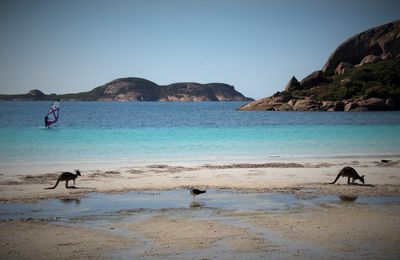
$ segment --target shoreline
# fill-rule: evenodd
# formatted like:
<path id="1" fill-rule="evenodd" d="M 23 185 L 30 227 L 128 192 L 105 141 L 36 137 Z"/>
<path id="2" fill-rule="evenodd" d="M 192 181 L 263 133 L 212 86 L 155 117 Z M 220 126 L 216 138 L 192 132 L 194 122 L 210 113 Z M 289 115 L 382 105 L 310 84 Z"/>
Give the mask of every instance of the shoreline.
<path id="1" fill-rule="evenodd" d="M 76 180 L 76 189 L 65 189 L 65 182 L 61 182 L 55 190 L 45 190 L 44 188 L 53 186 L 61 172 L 61 166 L 56 165 L 54 169 L 49 169 L 44 165 L 37 165 L 37 173 L 32 166 L 22 167 L 11 174 L 5 174 L 4 168 L 0 175 L 0 202 L 21 202 L 55 198 L 81 197 L 93 192 L 106 193 L 122 193 L 132 191 L 164 190 L 183 189 L 194 187 L 206 189 L 225 189 L 254 192 L 274 192 L 293 193 L 300 196 L 309 190 L 313 190 L 319 194 L 381 196 L 400 195 L 400 158 L 387 158 L 391 161 L 387 163 L 381 162 L 379 158 L 364 158 L 360 160 L 353 157 L 344 159 L 303 161 L 287 161 L 279 160 L 260 163 L 247 162 L 208 164 L 171 164 L 125 165 L 117 167 L 106 163 L 96 167 L 92 164 L 86 168 L 78 167 L 83 175 Z M 347 185 L 347 178 L 340 178 L 334 186 L 326 184 L 332 182 L 340 170 L 346 166 L 351 166 L 357 170 L 360 175 L 366 175 L 366 183 L 375 186 Z M 75 168 L 70 167 L 65 171 L 71 171 Z"/>
<path id="2" fill-rule="evenodd" d="M 9 176 L 18 175 L 37 175 L 45 173 L 71 171 L 67 169 L 83 169 L 87 171 L 100 170 L 115 170 L 119 168 L 138 167 L 144 167 L 154 165 L 164 165 L 190 167 L 195 167 L 212 165 L 256 164 L 277 163 L 288 164 L 292 163 L 307 164 L 336 164 L 351 163 L 356 161 L 362 164 L 374 162 L 379 162 L 383 159 L 393 161 L 400 161 L 400 154 L 387 154 L 375 155 L 369 154 L 367 155 L 343 155 L 327 156 L 323 155 L 319 156 L 270 156 L 255 158 L 254 157 L 246 158 L 240 157 L 204 159 L 182 159 L 184 158 L 177 159 L 127 160 L 129 159 L 119 160 L 81 160 L 59 161 L 14 161 L 0 162 L 0 174 Z"/>

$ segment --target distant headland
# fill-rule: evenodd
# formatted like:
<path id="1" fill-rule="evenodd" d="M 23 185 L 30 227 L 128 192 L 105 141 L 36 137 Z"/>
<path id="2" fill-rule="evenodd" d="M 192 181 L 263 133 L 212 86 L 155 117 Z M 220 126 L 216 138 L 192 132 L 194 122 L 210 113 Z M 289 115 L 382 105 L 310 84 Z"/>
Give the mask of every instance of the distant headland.
<path id="1" fill-rule="evenodd" d="M 300 81 L 293 76 L 286 85 L 284 91 L 276 93 L 272 96 L 254 101 L 239 108 L 239 110 L 310 111 L 367 111 L 400 110 L 400 19 L 393 22 L 373 28 L 352 37 L 338 46 L 328 59 L 322 69 L 314 72 Z"/>
<path id="2" fill-rule="evenodd" d="M 0 100 L 16 100 L 28 101 L 53 100 L 57 99 L 71 101 L 160 101 L 249 101 L 255 100 L 247 97 L 235 90 L 233 86 L 222 83 L 215 83 L 203 84 L 192 82 L 176 83 L 164 86 L 160 86 L 155 83 L 145 79 L 133 77 L 127 78 L 120 78 L 95 88 L 90 91 L 84 92 L 58 95 L 56 94 L 45 94 L 41 91 L 37 89 L 32 90 L 25 94 L 11 95 L 4 95 L 0 94 Z"/>

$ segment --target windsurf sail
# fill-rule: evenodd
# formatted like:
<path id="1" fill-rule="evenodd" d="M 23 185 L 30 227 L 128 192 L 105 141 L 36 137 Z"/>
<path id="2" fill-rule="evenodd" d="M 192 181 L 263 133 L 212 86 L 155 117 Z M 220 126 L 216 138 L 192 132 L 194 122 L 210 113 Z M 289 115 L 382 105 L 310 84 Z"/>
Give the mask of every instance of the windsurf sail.
<path id="1" fill-rule="evenodd" d="M 57 122 L 59 117 L 59 108 L 60 102 L 58 101 L 54 101 L 51 105 L 48 111 L 48 112 L 45 117 L 45 126 L 48 127 L 53 124 Z"/>

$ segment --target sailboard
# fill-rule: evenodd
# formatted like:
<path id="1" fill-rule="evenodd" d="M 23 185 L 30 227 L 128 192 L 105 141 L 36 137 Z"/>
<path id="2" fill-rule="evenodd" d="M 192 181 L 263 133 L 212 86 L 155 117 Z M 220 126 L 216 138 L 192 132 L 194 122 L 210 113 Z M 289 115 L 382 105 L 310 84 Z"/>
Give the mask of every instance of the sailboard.
<path id="1" fill-rule="evenodd" d="M 59 110 L 60 102 L 57 100 L 52 103 L 45 117 L 45 127 L 48 127 L 53 124 L 57 122 L 59 118 Z"/>

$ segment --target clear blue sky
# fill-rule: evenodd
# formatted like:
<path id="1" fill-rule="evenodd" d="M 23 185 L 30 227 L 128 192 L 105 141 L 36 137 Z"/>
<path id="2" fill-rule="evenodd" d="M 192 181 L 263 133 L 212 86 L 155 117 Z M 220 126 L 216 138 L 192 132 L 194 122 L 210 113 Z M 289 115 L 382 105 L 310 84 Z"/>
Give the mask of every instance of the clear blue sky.
<path id="1" fill-rule="evenodd" d="M 67 1 L 57 0 L 0 0 L 0 94 L 24 93 L 36 88 L 46 93 L 66 93 L 87 91 L 119 77 L 142 77 L 159 84 L 168 84 L 176 82 L 193 81 L 202 83 L 221 82 L 230 84 L 245 95 L 255 98 L 266 97 L 282 89 L 293 74 L 300 80 L 312 72 L 321 68 L 335 47 L 349 37 L 365 30 L 400 18 L 400 1 L 336 0 L 281 1 L 233 0 L 154 0 L 132 1 L 116 0 L 112 1 L 98 0 Z"/>

